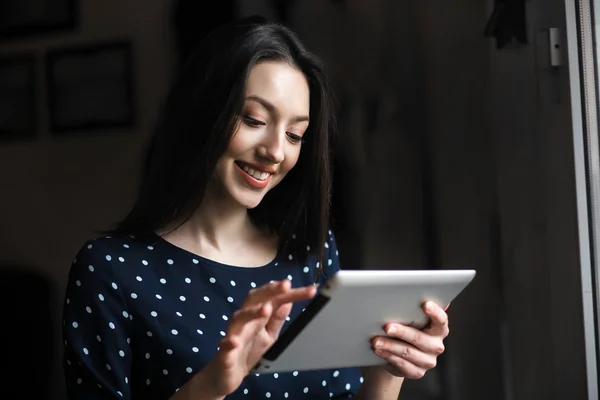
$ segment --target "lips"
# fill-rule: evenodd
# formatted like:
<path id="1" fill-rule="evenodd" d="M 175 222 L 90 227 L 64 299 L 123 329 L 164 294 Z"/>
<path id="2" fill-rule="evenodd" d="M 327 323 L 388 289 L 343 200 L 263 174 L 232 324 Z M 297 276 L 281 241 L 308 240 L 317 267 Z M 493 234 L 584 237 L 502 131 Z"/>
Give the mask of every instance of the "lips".
<path id="1" fill-rule="evenodd" d="M 269 170 L 262 169 L 254 165 L 251 165 L 240 161 L 236 161 L 236 163 L 240 168 L 244 172 L 251 177 L 259 181 L 264 181 L 269 178 L 273 173 Z"/>
<path id="2" fill-rule="evenodd" d="M 235 163 L 237 171 L 240 173 L 248 185 L 256 189 L 263 189 L 267 186 L 274 171 L 270 170 L 259 169 L 257 165 L 248 164 L 240 161 L 236 161 Z"/>

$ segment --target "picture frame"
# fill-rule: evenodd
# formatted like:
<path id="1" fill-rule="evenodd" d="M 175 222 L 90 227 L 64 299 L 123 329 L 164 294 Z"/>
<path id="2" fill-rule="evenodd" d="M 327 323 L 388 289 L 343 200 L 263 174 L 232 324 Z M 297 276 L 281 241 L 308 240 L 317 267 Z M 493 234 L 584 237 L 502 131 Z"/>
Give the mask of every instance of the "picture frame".
<path id="1" fill-rule="evenodd" d="M 41 34 L 55 32 L 74 30 L 77 25 L 77 18 L 78 8 L 76 0 L 36 0 L 35 2 L 19 0 L 2 0 L 0 3 L 0 41 Z"/>
<path id="2" fill-rule="evenodd" d="M 15 54 L 11 55 L 0 55 L 0 141 L 30 139 L 38 135 L 38 116 L 36 70 L 36 57 L 32 54 Z"/>
<path id="3" fill-rule="evenodd" d="M 132 44 L 128 41 L 115 41 L 108 43 L 103 43 L 74 48 L 55 49 L 48 51 L 46 58 L 48 107 L 49 113 L 49 129 L 55 135 L 64 135 L 79 134 L 112 128 L 124 128 L 133 127 L 135 120 L 133 78 Z"/>

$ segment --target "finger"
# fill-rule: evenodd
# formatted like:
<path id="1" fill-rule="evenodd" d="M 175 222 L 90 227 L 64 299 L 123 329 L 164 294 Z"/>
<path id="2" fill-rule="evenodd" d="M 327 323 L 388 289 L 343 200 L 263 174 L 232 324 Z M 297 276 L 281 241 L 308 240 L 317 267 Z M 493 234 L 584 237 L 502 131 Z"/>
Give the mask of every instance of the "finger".
<path id="1" fill-rule="evenodd" d="M 435 367 L 437 363 L 436 355 L 423 352 L 423 351 L 408 343 L 386 338 L 374 338 L 373 345 L 374 350 L 382 351 L 391 354 L 409 362 L 422 369 L 431 369 Z"/>
<path id="2" fill-rule="evenodd" d="M 283 281 L 273 282 L 260 288 L 251 290 L 244 304 L 251 304 L 264 303 L 277 298 L 277 305 L 280 305 L 286 302 L 290 302 L 304 300 L 313 296 L 316 291 L 316 287 L 313 285 L 297 288 L 291 288 L 291 281 L 285 278 Z"/>
<path id="3" fill-rule="evenodd" d="M 423 377 L 426 371 L 425 369 L 419 367 L 412 363 L 384 350 L 376 350 L 375 353 L 380 357 L 388 362 L 388 364 L 385 369 L 392 374 L 399 377 L 404 377 L 410 379 L 419 379 Z"/>
<path id="4" fill-rule="evenodd" d="M 258 304 L 252 307 L 243 308 L 235 312 L 228 328 L 227 336 L 234 338 L 238 338 L 244 343 L 250 340 L 259 330 L 265 326 L 268 321 L 272 311 L 272 306 L 269 304 Z"/>
<path id="5" fill-rule="evenodd" d="M 266 326 L 267 332 L 273 337 L 278 336 L 284 324 L 286 319 L 290 313 L 292 308 L 292 303 L 285 303 L 278 308 L 272 315 L 269 321 Z"/>
<path id="6" fill-rule="evenodd" d="M 441 337 L 431 335 L 428 331 L 422 331 L 415 328 L 400 324 L 389 324 L 386 328 L 385 332 L 389 336 L 411 344 L 422 351 L 427 353 L 440 354 L 445 350 L 442 339 Z"/>
<path id="7" fill-rule="evenodd" d="M 447 337 L 449 333 L 448 316 L 446 312 L 443 309 L 433 302 L 430 301 L 424 304 L 424 311 L 429 318 L 431 322 L 426 331 L 430 334 L 434 336 L 440 336 L 443 338 Z"/>

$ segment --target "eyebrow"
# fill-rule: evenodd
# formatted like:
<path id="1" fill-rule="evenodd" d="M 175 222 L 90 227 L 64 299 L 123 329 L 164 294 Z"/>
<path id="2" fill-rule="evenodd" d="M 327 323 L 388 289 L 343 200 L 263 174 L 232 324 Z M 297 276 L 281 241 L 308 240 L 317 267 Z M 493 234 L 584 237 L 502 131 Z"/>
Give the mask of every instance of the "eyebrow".
<path id="1" fill-rule="evenodd" d="M 252 95 L 246 97 L 246 100 L 251 100 L 259 103 L 260 104 L 271 113 L 275 113 L 277 112 L 276 108 L 273 104 L 262 98 L 258 96 Z M 298 116 L 291 119 L 294 123 L 299 122 L 309 121 L 309 117 L 307 116 Z"/>

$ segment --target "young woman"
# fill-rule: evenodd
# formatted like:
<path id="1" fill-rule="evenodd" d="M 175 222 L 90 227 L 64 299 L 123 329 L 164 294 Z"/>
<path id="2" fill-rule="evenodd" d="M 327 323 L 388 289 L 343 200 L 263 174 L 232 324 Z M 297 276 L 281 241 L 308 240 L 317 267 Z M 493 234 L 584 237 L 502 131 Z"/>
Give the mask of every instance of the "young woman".
<path id="1" fill-rule="evenodd" d="M 391 323 L 384 333 L 399 340 L 380 337 L 373 339 L 373 350 L 389 363 L 384 367 L 258 375 L 249 371 L 315 293 L 315 282 L 325 280 L 340 268 L 334 234 L 329 230 L 330 152 L 334 127 L 332 97 L 322 66 L 289 29 L 276 24 L 247 20 L 221 27 L 204 39 L 188 62 L 166 101 L 164 113 L 150 145 L 138 200 L 131 211 L 110 234 L 86 242 L 72 263 L 64 306 L 65 375 L 70 399 L 194 399 L 329 398 L 396 399 L 404 377 L 419 378 L 434 365 L 448 333 L 447 314 L 434 303 L 426 310 L 433 322 L 424 332 Z"/>

